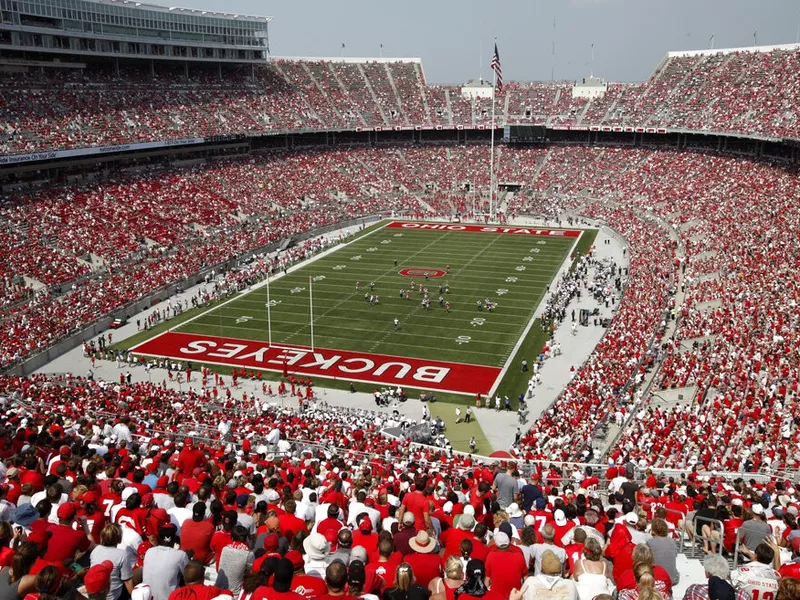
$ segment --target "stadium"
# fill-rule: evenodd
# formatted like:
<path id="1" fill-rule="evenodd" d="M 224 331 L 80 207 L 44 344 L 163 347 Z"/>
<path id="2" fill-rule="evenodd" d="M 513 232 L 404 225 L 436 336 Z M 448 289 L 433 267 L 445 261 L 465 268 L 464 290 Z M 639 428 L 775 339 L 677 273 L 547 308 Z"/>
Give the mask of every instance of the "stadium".
<path id="1" fill-rule="evenodd" d="M 431 85 L 419 58 L 283 57 L 270 53 L 270 17 L 153 5 L 125 0 L 0 0 L 0 303 L 0 440 L 0 597 L 167 599 L 272 596 L 450 599 L 463 594 L 495 600 L 604 598 L 781 600 L 800 596 L 798 378 L 798 222 L 800 218 L 800 44 L 667 52 L 644 82 L 504 80 L 496 46 L 491 81 Z"/>

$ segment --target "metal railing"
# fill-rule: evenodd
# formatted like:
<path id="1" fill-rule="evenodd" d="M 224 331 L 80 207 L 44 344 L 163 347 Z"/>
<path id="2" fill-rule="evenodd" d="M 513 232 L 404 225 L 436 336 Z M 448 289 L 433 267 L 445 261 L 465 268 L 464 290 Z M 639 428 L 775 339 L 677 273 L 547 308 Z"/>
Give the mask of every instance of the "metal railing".
<path id="1" fill-rule="evenodd" d="M 709 544 L 713 546 L 716 545 L 716 549 L 715 553 L 722 555 L 723 551 L 723 545 L 724 527 L 722 521 L 715 519 L 695 516 L 691 521 L 694 532 L 691 537 L 690 552 L 691 558 L 695 558 L 695 554 L 697 549 L 697 540 Z M 711 536 L 706 536 L 702 534 L 702 527 L 707 524 L 713 532 L 718 531 L 720 535 L 719 540 Z M 699 535 L 697 532 L 697 524 L 699 524 L 701 532 Z"/>

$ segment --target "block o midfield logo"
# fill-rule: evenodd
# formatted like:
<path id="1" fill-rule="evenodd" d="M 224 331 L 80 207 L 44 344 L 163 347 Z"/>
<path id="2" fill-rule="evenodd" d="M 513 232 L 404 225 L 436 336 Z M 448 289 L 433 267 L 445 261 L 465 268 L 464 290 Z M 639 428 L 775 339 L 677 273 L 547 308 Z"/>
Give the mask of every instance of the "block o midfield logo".
<path id="1" fill-rule="evenodd" d="M 445 270 L 432 268 L 404 268 L 398 272 L 401 276 L 418 278 L 423 277 L 427 274 L 429 278 L 437 278 L 444 277 L 447 273 Z"/>

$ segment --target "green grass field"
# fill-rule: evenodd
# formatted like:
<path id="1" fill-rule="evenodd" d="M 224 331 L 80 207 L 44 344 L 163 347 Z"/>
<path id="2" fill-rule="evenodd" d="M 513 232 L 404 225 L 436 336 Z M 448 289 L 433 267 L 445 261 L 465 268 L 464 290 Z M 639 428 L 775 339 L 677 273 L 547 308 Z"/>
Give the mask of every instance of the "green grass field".
<path id="1" fill-rule="evenodd" d="M 524 388 L 526 374 L 520 374 L 519 364 L 524 357 L 531 364 L 547 337 L 536 322 L 525 334 L 534 313 L 556 272 L 563 264 L 574 244 L 580 254 L 590 249 L 597 231 L 585 230 L 580 238 L 570 238 L 436 230 L 384 228 L 383 224 L 369 229 L 344 246 L 270 282 L 272 344 L 311 346 L 309 276 L 313 282 L 314 346 L 331 350 L 492 367 L 498 376 L 503 365 L 510 364 L 495 393 L 511 397 L 514 409 L 519 390 Z M 267 290 L 263 285 L 205 309 L 194 310 L 122 342 L 119 347 L 129 348 L 167 331 L 265 342 L 269 339 L 266 308 Z M 466 451 L 469 435 L 475 435 L 481 453 L 492 451 L 477 422 L 448 428 L 454 448 Z M 447 403 L 474 404 L 474 394 L 436 391 L 437 400 Z M 400 274 L 401 269 L 446 270 L 450 271 L 441 278 L 408 277 Z M 452 404 L 431 404 L 433 415 L 441 415 L 449 426 L 454 419 Z M 317 381 L 322 386 L 346 390 L 350 381 L 342 376 Z M 422 308 L 419 284 L 428 286 L 431 309 Z M 449 312 L 439 305 L 439 286 L 450 285 L 450 293 L 440 293 L 450 304 Z M 478 311 L 476 301 L 488 299 L 497 304 L 493 311 Z M 230 367 L 202 359 L 197 362 L 228 373 Z M 418 285 L 410 298 L 401 298 L 400 289 L 410 290 L 412 280 Z M 364 293 L 380 295 L 380 304 L 372 305 L 365 300 Z M 363 392 L 382 385 L 361 382 L 356 387 Z M 264 371 L 265 379 L 280 380 L 280 372 Z M 517 354 L 510 360 L 518 341 L 520 345 Z M 400 325 L 395 329 L 392 322 L 396 317 Z M 420 391 L 407 390 L 414 398 Z"/>
<path id="2" fill-rule="evenodd" d="M 525 329 L 555 272 L 566 258 L 575 239 L 520 237 L 496 234 L 418 230 L 379 229 L 273 282 L 270 287 L 272 343 L 310 346 L 311 340 L 309 293 L 309 276 L 313 277 L 314 343 L 316 347 L 502 367 Z M 245 294 L 175 329 L 175 331 L 263 341 L 268 339 L 265 287 Z M 451 270 L 446 276 L 425 281 L 423 277 L 408 278 L 399 274 L 402 268 L 443 269 L 449 264 Z M 429 310 L 422 308 L 420 292 L 414 292 L 409 300 L 400 297 L 400 289 L 410 289 L 411 281 L 428 286 L 432 303 Z M 449 313 L 438 305 L 439 285 L 450 284 L 451 294 L 441 294 L 451 305 Z M 478 312 L 476 302 L 487 298 L 498 304 L 493 312 Z M 363 297 L 369 292 L 380 295 L 380 305 L 370 305 Z M 393 329 L 393 318 L 399 318 L 399 330 Z M 374 290 L 370 292 L 369 282 L 375 282 Z"/>

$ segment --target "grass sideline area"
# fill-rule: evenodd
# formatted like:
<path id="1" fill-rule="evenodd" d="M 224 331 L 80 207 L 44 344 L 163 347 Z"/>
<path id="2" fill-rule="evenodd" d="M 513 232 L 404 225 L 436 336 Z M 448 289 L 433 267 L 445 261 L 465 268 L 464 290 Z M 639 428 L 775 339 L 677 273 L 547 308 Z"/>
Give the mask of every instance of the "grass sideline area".
<path id="1" fill-rule="evenodd" d="M 575 239 L 518 237 L 509 235 L 452 231 L 381 229 L 270 283 L 271 343 L 307 347 L 312 345 L 310 317 L 313 287 L 313 347 L 499 368 L 505 364 Z M 269 340 L 265 287 L 234 298 L 175 328 L 176 332 L 262 342 Z M 423 307 L 422 285 L 427 286 L 430 308 Z M 488 300 L 494 307 L 478 311 L 477 305 Z M 370 303 L 372 296 L 380 296 L 380 303 Z M 401 298 L 401 289 L 410 292 Z"/>
<path id="2" fill-rule="evenodd" d="M 528 380 L 531 376 L 531 370 L 526 373 L 521 371 L 522 360 L 526 359 L 530 367 L 549 338 L 548 332 L 542 330 L 540 319 L 536 319 L 515 356 L 496 393 L 502 397 L 509 396 L 512 408 L 516 410 L 518 406 L 518 396 L 526 390 Z M 580 257 L 588 253 L 592 247 L 596 238 L 598 229 L 584 230 L 576 246 L 570 270 L 574 270 Z"/>

